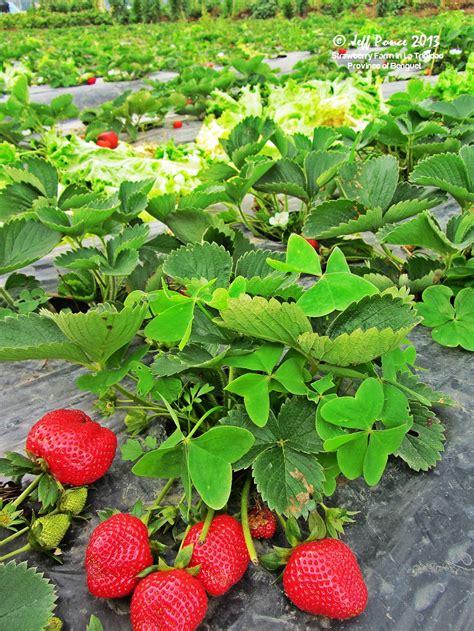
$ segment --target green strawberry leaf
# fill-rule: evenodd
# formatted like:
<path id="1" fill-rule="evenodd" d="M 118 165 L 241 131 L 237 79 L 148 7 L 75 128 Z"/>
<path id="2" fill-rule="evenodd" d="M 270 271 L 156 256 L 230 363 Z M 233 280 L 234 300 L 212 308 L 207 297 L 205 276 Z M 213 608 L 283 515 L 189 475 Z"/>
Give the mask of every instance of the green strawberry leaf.
<path id="1" fill-rule="evenodd" d="M 30 219 L 14 219 L 0 227 L 0 274 L 2 274 L 25 267 L 33 263 L 47 254 L 57 245 L 60 239 L 60 235 L 56 232 L 45 226 L 41 223 Z"/>
<path id="2" fill-rule="evenodd" d="M 53 614 L 57 598 L 55 586 L 41 573 L 32 567 L 28 567 L 26 562 L 16 564 L 13 560 L 5 564 L 0 564 L 0 616 L 1 624 L 4 629 L 16 629 L 26 631 L 37 631 L 46 627 Z"/>
<path id="3" fill-rule="evenodd" d="M 399 173 L 398 161 L 392 156 L 383 156 L 371 159 L 363 163 L 351 163 L 344 166 L 340 172 L 341 188 L 346 198 L 360 202 L 369 209 L 380 208 L 384 210 L 388 207 L 394 195 L 398 183 Z"/>
<path id="4" fill-rule="evenodd" d="M 312 332 L 311 323 L 298 306 L 293 303 L 282 303 L 272 298 L 268 300 L 261 297 L 251 297 L 247 295 L 242 295 L 237 299 L 229 300 L 228 307 L 220 312 L 222 320 L 217 323 L 243 335 L 255 338 L 297 347 L 297 339 L 300 334 Z"/>
<path id="5" fill-rule="evenodd" d="M 410 430 L 405 436 L 401 445 L 394 455 L 405 461 L 410 468 L 416 471 L 426 471 L 434 467 L 441 458 L 441 454 L 444 449 L 444 426 L 429 408 L 415 401 L 410 403 L 410 408 L 414 421 Z"/>
<path id="6" fill-rule="evenodd" d="M 148 310 L 148 303 L 140 303 L 133 307 L 125 307 L 119 312 L 111 305 L 105 304 L 90 310 L 85 313 L 69 313 L 65 311 L 58 314 L 52 314 L 48 316 L 52 319 L 69 341 L 82 350 L 92 361 L 104 363 L 118 350 L 130 342 L 138 331 Z"/>
<path id="7" fill-rule="evenodd" d="M 401 224 L 388 224 L 378 231 L 377 236 L 378 240 L 382 243 L 387 243 L 397 245 L 412 245 L 427 248 L 443 255 L 454 253 L 463 248 L 451 242 L 443 232 L 436 221 L 427 211 L 423 211 L 414 218 Z"/>
<path id="8" fill-rule="evenodd" d="M 229 284 L 232 266 L 232 259 L 230 255 L 223 247 L 213 243 L 203 242 L 181 247 L 168 255 L 163 264 L 163 271 L 169 276 L 185 285 L 189 283 L 191 279 L 204 279 L 207 281 L 216 280 L 216 287 L 225 287 Z"/>
<path id="9" fill-rule="evenodd" d="M 32 313 L 32 314 L 8 317 L 0 320 L 0 361 L 15 361 L 31 359 L 61 359 L 86 365 L 90 363 L 89 358 L 81 347 L 68 339 L 50 318 Z"/>
<path id="10" fill-rule="evenodd" d="M 263 499 L 271 509 L 289 516 L 307 516 L 315 507 L 315 503 L 321 496 L 324 479 L 323 469 L 317 458 L 317 454 L 322 451 L 322 444 L 314 428 L 316 405 L 301 397 L 293 397 L 284 403 L 277 418 L 271 411 L 267 425 L 263 427 L 256 427 L 251 420 L 243 411 L 235 408 L 222 421 L 225 425 L 241 426 L 252 432 L 255 438 L 254 444 L 246 454 L 234 464 L 234 469 L 239 470 L 252 466 L 254 480 Z"/>
<path id="11" fill-rule="evenodd" d="M 226 504 L 231 492 L 232 478 L 232 463 L 240 459 L 244 454 L 248 452 L 254 442 L 254 436 L 247 430 L 241 427 L 219 426 L 211 429 L 198 438 L 191 441 L 188 446 L 189 452 L 189 473 L 193 484 L 205 503 L 215 510 L 219 510 Z"/>

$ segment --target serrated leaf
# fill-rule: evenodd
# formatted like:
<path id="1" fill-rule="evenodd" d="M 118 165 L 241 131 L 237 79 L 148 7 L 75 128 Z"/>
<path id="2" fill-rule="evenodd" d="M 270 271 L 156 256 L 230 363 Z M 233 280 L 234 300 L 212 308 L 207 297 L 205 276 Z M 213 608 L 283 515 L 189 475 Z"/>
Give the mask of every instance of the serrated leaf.
<path id="1" fill-rule="evenodd" d="M 0 221 L 4 221 L 15 215 L 17 215 L 30 210 L 34 202 L 40 196 L 39 192 L 28 184 L 12 184 L 6 186 L 0 190 Z"/>
<path id="2" fill-rule="evenodd" d="M 255 443 L 243 458 L 235 464 L 234 468 L 238 470 L 252 466 L 254 479 L 261 496 L 271 509 L 289 516 L 306 516 L 320 497 L 324 480 L 323 470 L 316 456 L 322 449 L 322 444 L 314 428 L 316 406 L 305 399 L 296 397 L 285 401 L 277 418 L 271 413 L 267 425 L 262 428 L 256 427 L 244 412 L 234 409 L 222 422 L 226 424 L 247 428 L 255 437 Z"/>
<path id="3" fill-rule="evenodd" d="M 29 219 L 17 219 L 9 222 L 0 227 L 0 274 L 8 272 L 25 267 L 41 258 L 51 251 L 58 243 L 60 239 L 60 235 L 56 232 L 45 226 L 39 222 Z"/>
<path id="4" fill-rule="evenodd" d="M 1 627 L 6 630 L 31 631 L 42 631 L 47 625 L 53 614 L 57 597 L 54 585 L 33 567 L 28 568 L 26 561 L 18 564 L 12 561 L 5 564 L 0 564 L 0 615 Z"/>
<path id="5" fill-rule="evenodd" d="M 309 201 L 309 196 L 306 190 L 306 184 L 305 175 L 302 169 L 295 161 L 285 158 L 275 161 L 273 166 L 266 172 L 254 186 L 255 189 L 260 191 L 288 195 L 295 197 L 307 202 Z"/>
<path id="6" fill-rule="evenodd" d="M 92 360 L 98 362 L 104 362 L 118 350 L 131 341 L 139 329 L 148 310 L 148 305 L 144 303 L 133 307 L 124 307 L 121 311 L 117 311 L 109 305 L 90 310 L 85 313 L 72 313 L 62 312 L 51 316 L 52 320 L 61 330 L 66 337 L 78 347 Z"/>
<path id="7" fill-rule="evenodd" d="M 182 209 L 167 215 L 163 221 L 171 230 L 176 238 L 183 243 L 195 243 L 200 241 L 207 230 L 214 225 L 213 219 L 211 214 L 200 209 Z"/>
<path id="8" fill-rule="evenodd" d="M 90 248 L 81 248 L 77 250 L 73 250 L 63 253 L 55 259 L 55 264 L 60 267 L 77 270 L 83 270 L 98 269 L 100 263 L 105 261 L 105 260 L 101 252 L 96 248 L 88 247 Z"/>
<path id="9" fill-rule="evenodd" d="M 243 295 L 236 299 L 230 299 L 228 308 L 220 312 L 223 326 L 241 334 L 269 341 L 282 343 L 294 347 L 297 343 L 297 337 L 304 333 L 312 331 L 311 323 L 298 306 L 292 303 L 281 303 L 274 299 L 267 300 L 258 296 L 252 298 L 247 295 Z"/>
<path id="10" fill-rule="evenodd" d="M 416 326 L 418 320 L 412 303 L 406 303 L 400 298 L 393 298 L 390 294 L 379 295 L 381 294 L 363 297 L 359 302 L 351 305 L 334 319 L 329 326 L 326 333 L 332 339 L 345 333 L 349 334 L 358 329 L 365 331 L 375 328 L 381 331 L 387 329 L 398 330 Z"/>
<path id="11" fill-rule="evenodd" d="M 331 238 L 359 232 L 370 231 L 374 231 L 380 227 L 383 223 L 383 218 L 382 209 L 377 208 L 365 210 L 356 202 L 349 200 L 340 199 L 323 202 L 313 208 L 307 218 L 303 227 L 303 234 L 310 238 Z"/>
<path id="12" fill-rule="evenodd" d="M 216 279 L 215 287 L 224 287 L 228 285 L 230 278 L 232 267 L 232 259 L 229 253 L 222 247 L 213 243 L 204 242 L 182 247 L 170 253 L 165 260 L 163 264 L 163 271 L 169 276 L 185 284 L 189 282 L 193 279 L 204 279 L 208 281 Z"/>
<path id="13" fill-rule="evenodd" d="M 388 328 L 381 331 L 375 328 L 364 331 L 358 329 L 350 334 L 345 333 L 333 339 L 313 333 L 304 334 L 297 339 L 301 350 L 317 360 L 321 360 L 331 364 L 342 366 L 356 365 L 370 361 L 398 347 L 403 340 L 413 327 L 412 326 L 396 331 Z"/>
<path id="14" fill-rule="evenodd" d="M 454 253 L 458 251 L 458 247 L 450 241 L 442 231 L 434 218 L 425 210 L 412 219 L 401 224 L 387 224 L 377 233 L 377 237 L 381 243 L 386 243 L 398 245 L 413 245 L 427 248 L 444 255 Z"/>
<path id="15" fill-rule="evenodd" d="M 259 249 L 246 252 L 237 260 L 235 267 L 235 276 L 242 276 L 247 279 L 251 279 L 255 277 L 264 278 L 268 276 L 283 276 L 267 264 L 267 259 L 271 257 L 280 261 L 284 261 L 284 255 L 285 254 L 268 250 Z"/>
<path id="16" fill-rule="evenodd" d="M 467 201 L 474 202 L 474 191 L 464 162 L 460 155 L 452 153 L 446 153 L 429 157 L 416 165 L 410 176 L 410 181 L 416 184 L 421 184 L 427 186 L 434 186 L 449 193 L 461 203 Z"/>
<path id="17" fill-rule="evenodd" d="M 393 454 L 405 461 L 410 468 L 416 471 L 426 471 L 434 467 L 441 458 L 441 454 L 444 449 L 444 426 L 430 409 L 417 402 L 411 402 L 410 407 L 414 421 L 410 430 L 405 436 L 400 448 Z"/>
<path id="18" fill-rule="evenodd" d="M 8 317 L 0 321 L 0 361 L 16 361 L 30 359 L 58 359 L 85 364 L 89 363 L 88 358 L 79 346 L 70 342 L 67 338 L 50 318 L 34 314 Z"/>
<path id="19" fill-rule="evenodd" d="M 342 167 L 340 174 L 341 188 L 346 198 L 357 201 L 369 209 L 380 208 L 384 210 L 388 207 L 394 195 L 398 183 L 399 169 L 397 160 L 392 156 L 381 156 L 359 164 L 352 163 Z"/>

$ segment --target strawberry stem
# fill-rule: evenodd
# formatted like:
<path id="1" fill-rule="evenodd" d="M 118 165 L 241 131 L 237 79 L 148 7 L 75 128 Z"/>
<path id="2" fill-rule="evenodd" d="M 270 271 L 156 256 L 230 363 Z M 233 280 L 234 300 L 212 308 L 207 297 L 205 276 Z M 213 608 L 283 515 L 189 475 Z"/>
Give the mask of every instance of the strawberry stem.
<path id="1" fill-rule="evenodd" d="M 39 474 L 41 475 L 36 476 L 33 480 L 23 491 L 11 504 L 16 508 L 23 502 L 38 485 L 43 475 L 44 474 Z"/>
<path id="2" fill-rule="evenodd" d="M 27 551 L 31 549 L 31 548 L 30 544 L 27 544 L 22 547 L 18 549 L 8 553 L 0 558 L 0 562 L 2 562 L 11 558 L 17 555 Z"/>
<path id="3" fill-rule="evenodd" d="M 198 543 L 202 545 L 205 541 L 214 516 L 214 510 L 210 508 L 208 508 L 208 513 L 207 511 L 206 517 L 204 521 L 203 527 L 198 540 Z"/>
<path id="4" fill-rule="evenodd" d="M 160 507 L 163 500 L 166 496 L 171 487 L 175 481 L 175 478 L 171 478 L 163 487 L 160 492 L 157 496 L 155 500 L 146 511 L 142 519 L 145 525 L 149 525 L 148 524 L 150 517 L 154 510 L 158 509 Z"/>
<path id="5" fill-rule="evenodd" d="M 243 486 L 241 501 L 241 521 L 244 534 L 244 537 L 249 555 L 251 560 L 254 565 L 259 565 L 259 560 L 254 545 L 250 530 L 248 519 L 248 502 L 251 483 L 251 475 L 249 475 Z"/>
<path id="6" fill-rule="evenodd" d="M 9 543 L 17 538 L 29 530 L 29 529 L 28 525 L 26 527 L 20 530 L 15 532 L 4 539 L 0 541 L 0 546 L 7 545 L 5 544 Z"/>

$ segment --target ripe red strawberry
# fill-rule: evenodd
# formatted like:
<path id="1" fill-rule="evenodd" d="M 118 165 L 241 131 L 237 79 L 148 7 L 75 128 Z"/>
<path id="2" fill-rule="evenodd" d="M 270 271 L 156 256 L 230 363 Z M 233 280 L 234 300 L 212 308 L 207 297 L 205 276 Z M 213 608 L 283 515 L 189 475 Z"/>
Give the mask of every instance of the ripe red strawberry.
<path id="1" fill-rule="evenodd" d="M 319 248 L 319 245 L 317 240 L 313 239 L 306 238 L 305 240 L 316 250 Z"/>
<path id="2" fill-rule="evenodd" d="M 87 79 L 87 84 L 90 85 L 94 85 L 96 82 L 96 77 L 90 77 L 88 78 Z"/>
<path id="3" fill-rule="evenodd" d="M 72 409 L 59 409 L 48 413 L 39 420 L 29 431 L 26 443 L 26 450 L 38 458 L 42 459 L 47 463 L 50 472 L 60 483 L 75 486 L 91 484 L 103 476 L 110 467 L 116 452 L 117 442 L 115 434 L 109 429 L 93 421 L 82 410 Z"/>
<path id="4" fill-rule="evenodd" d="M 294 549 L 283 574 L 283 582 L 285 593 L 294 604 L 301 609 L 315 615 L 321 615 L 337 619 L 346 619 L 359 615 L 365 609 L 368 596 L 367 588 L 355 556 L 348 546 L 339 540 L 326 538 L 321 540 L 304 543 Z"/>
<path id="5" fill-rule="evenodd" d="M 131 592 L 138 582 L 136 575 L 154 563 L 148 540 L 148 530 L 144 523 L 136 517 L 129 514 L 118 513 L 112 516 L 97 526 L 92 533 L 86 552 L 86 569 L 88 589 L 95 597 L 112 598 L 117 598 L 125 596 Z"/>
<path id="6" fill-rule="evenodd" d="M 96 142 L 96 146 L 97 145 L 104 148 L 112 149 L 112 148 L 111 144 L 107 141 L 103 140 L 97 140 Z"/>
<path id="7" fill-rule="evenodd" d="M 189 96 L 186 100 L 186 104 L 190 105 L 193 104 L 193 99 L 190 97 Z"/>
<path id="8" fill-rule="evenodd" d="M 109 131 L 101 133 L 97 137 L 97 143 L 98 145 L 98 141 L 105 141 L 109 144 L 111 149 L 115 149 L 118 146 L 119 142 L 119 138 L 117 134 L 113 131 Z"/>
<path id="9" fill-rule="evenodd" d="M 347 53 L 347 49 L 342 47 L 341 47 L 339 48 L 338 49 L 338 53 L 343 56 Z"/>
<path id="10" fill-rule="evenodd" d="M 182 121 L 181 120 L 177 120 L 173 122 L 173 127 L 174 129 L 178 129 L 182 127 L 183 125 Z"/>
<path id="11" fill-rule="evenodd" d="M 260 539 L 270 539 L 275 534 L 277 523 L 274 513 L 267 507 L 262 507 L 256 506 L 248 513 L 248 518 L 250 533 L 253 538 Z"/>
<path id="12" fill-rule="evenodd" d="M 204 618 L 207 610 L 207 595 L 200 581 L 182 569 L 172 569 L 168 571 L 155 572 L 142 579 L 134 592 L 131 603 L 131 619 L 133 631 L 195 631 Z"/>
<path id="13" fill-rule="evenodd" d="M 198 540 L 203 527 L 203 522 L 199 522 L 190 529 L 184 541 L 184 546 L 194 544 L 193 553 L 189 564 L 190 568 L 200 564 L 198 577 L 204 586 L 207 592 L 213 596 L 219 596 L 226 592 L 243 577 L 250 560 L 244 537 L 242 526 L 237 520 L 228 515 L 219 515 L 213 519 L 204 543 L 200 544 Z"/>

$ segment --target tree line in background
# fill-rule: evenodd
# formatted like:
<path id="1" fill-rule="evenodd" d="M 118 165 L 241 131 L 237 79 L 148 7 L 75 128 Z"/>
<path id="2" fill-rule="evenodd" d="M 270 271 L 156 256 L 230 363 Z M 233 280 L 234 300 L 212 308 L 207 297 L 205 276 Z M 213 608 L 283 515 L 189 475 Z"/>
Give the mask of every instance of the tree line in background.
<path id="1" fill-rule="evenodd" d="M 427 13 L 439 10 L 466 8 L 466 0 L 371 0 L 364 2 L 353 0 L 41 0 L 37 7 L 33 7 L 20 18 L 17 14 L 3 17 L 0 23 L 7 27 L 14 26 L 14 20 L 23 20 L 22 26 L 41 27 L 50 27 L 87 24 L 117 23 L 154 23 L 166 20 L 195 19 L 208 15 L 230 17 L 250 17 L 258 19 L 268 19 L 280 14 L 289 19 L 299 16 L 303 17 L 310 12 L 336 16 L 346 11 L 362 11 L 368 15 L 381 17 L 406 12 Z M 59 23 L 53 14 L 69 14 L 65 23 Z"/>

